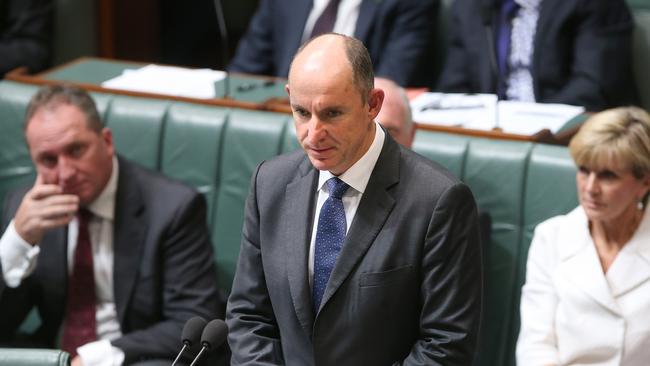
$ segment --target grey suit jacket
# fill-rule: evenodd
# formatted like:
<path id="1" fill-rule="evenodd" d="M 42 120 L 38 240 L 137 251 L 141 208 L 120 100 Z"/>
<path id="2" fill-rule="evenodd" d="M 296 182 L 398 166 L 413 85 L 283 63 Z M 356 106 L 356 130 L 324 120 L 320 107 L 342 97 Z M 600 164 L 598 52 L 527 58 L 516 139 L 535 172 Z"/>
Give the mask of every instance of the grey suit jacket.
<path id="1" fill-rule="evenodd" d="M 184 322 L 191 317 L 197 315 L 210 319 L 223 316 L 223 305 L 218 296 L 214 260 L 206 223 L 206 208 L 204 198 L 191 188 L 135 165 L 124 159 L 120 159 L 114 223 L 114 297 L 118 318 L 123 336 L 113 341 L 113 345 L 124 351 L 126 363 L 149 358 L 173 358 L 180 348 L 180 334 Z M 0 275 L 0 341 L 9 341 L 28 312 L 36 306 L 43 322 L 32 340 L 42 347 L 53 347 L 64 316 L 67 279 L 67 227 L 48 231 L 40 244 L 41 250 L 35 271 L 16 288 L 6 287 Z M 28 188 L 9 194 L 4 208 L 3 223 L 5 228 L 13 217 Z"/>
<path id="2" fill-rule="evenodd" d="M 475 202 L 469 189 L 441 167 L 400 146 L 388 134 L 328 284 L 318 314 L 313 314 L 308 275 L 308 257 L 317 186 L 318 173 L 301 150 L 260 164 L 253 177 L 250 194 L 247 202 L 240 257 L 227 312 L 227 320 L 233 365 L 457 365 L 470 365 L 476 348 L 481 306 L 481 266 Z"/>

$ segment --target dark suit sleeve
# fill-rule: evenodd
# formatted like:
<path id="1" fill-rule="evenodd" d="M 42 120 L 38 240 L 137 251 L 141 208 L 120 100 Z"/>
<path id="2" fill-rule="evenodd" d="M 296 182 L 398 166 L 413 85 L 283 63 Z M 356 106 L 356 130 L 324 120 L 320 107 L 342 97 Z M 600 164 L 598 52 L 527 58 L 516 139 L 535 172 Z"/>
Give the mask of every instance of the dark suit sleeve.
<path id="1" fill-rule="evenodd" d="M 420 324 L 420 339 L 415 343 L 408 356 L 400 365 L 471 365 L 477 350 L 477 341 L 481 316 L 482 284 L 481 249 L 479 241 L 477 214 L 472 194 L 464 184 L 456 184 L 448 189 L 439 199 L 430 222 L 424 247 L 421 293 L 423 303 Z"/>
<path id="2" fill-rule="evenodd" d="M 585 106 L 588 110 L 596 111 L 610 107 L 631 104 L 638 101 L 632 73 L 632 64 L 631 45 L 634 23 L 626 3 L 622 0 L 585 0 L 580 2 L 575 19 L 578 24 L 573 45 L 570 77 L 561 89 L 543 100 L 543 102 L 554 102 Z M 542 70 L 555 65 L 542 62 L 538 69 Z M 544 45 L 537 45 L 536 52 L 544 52 Z M 539 75 L 540 80 L 546 77 Z M 539 59 L 543 61 L 543 54 Z"/>
<path id="3" fill-rule="evenodd" d="M 273 64 L 275 43 L 273 39 L 272 22 L 281 20 L 272 18 L 271 6 L 273 5 L 271 0 L 261 0 L 258 8 L 251 21 L 247 31 L 244 36 L 240 41 L 236 53 L 227 69 L 232 72 L 240 72 L 263 75 L 274 75 L 276 71 Z"/>
<path id="4" fill-rule="evenodd" d="M 196 192 L 179 207 L 169 208 L 174 210 L 174 218 L 161 236 L 160 266 L 162 285 L 162 303 L 160 321 L 148 327 L 140 329 L 123 329 L 124 336 L 111 342 L 113 345 L 123 350 L 125 354 L 125 362 L 132 362 L 140 358 L 162 358 L 167 359 L 178 352 L 180 345 L 180 336 L 183 325 L 187 319 L 198 315 L 210 320 L 216 317 L 223 318 L 223 311 L 217 290 L 216 274 L 211 243 L 206 222 L 206 207 L 204 198 Z M 138 319 L 131 319 L 126 323 L 135 324 Z"/>
<path id="5" fill-rule="evenodd" d="M 2 273 L 1 263 L 0 265 L 0 315 L 0 344 L 7 344 L 13 340 L 19 327 L 35 304 L 35 300 L 31 288 L 31 278 L 25 278 L 17 288 L 11 288 L 6 285 Z M 16 211 L 21 202 L 26 190 L 14 191 L 7 194 L 3 208 L 2 217 L 2 236 L 13 218 Z"/>
<path id="6" fill-rule="evenodd" d="M 388 78 L 403 86 L 421 86 L 430 81 L 431 77 L 425 77 L 424 73 L 434 73 L 433 66 L 429 57 L 434 37 L 433 30 L 436 25 L 437 13 L 440 3 L 436 0 L 400 0 L 397 5 L 396 12 L 392 17 L 393 24 L 390 25 L 391 29 L 386 40 L 381 40 L 385 43 L 382 53 L 373 60 L 375 64 L 375 75 Z"/>
<path id="7" fill-rule="evenodd" d="M 0 0 L 0 78 L 9 71 L 20 66 L 27 66 L 30 72 L 36 72 L 42 70 L 49 64 L 51 55 L 51 43 L 53 8 L 51 0 Z"/>
<path id="8" fill-rule="evenodd" d="M 245 364 L 266 365 L 284 365 L 278 326 L 273 311 L 267 288 L 263 267 L 260 244 L 260 217 L 257 204 L 257 175 L 261 167 L 261 164 L 251 181 L 251 189 L 246 204 L 244 225 L 239 259 L 232 292 L 229 298 L 227 313 L 227 322 L 229 329 L 228 341 L 232 352 L 231 365 Z"/>

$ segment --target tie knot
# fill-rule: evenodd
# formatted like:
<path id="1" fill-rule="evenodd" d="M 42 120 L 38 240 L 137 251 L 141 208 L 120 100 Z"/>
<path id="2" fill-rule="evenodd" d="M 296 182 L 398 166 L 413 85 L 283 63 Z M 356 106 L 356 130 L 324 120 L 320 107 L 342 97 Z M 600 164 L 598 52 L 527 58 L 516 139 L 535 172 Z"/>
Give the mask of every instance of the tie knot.
<path id="1" fill-rule="evenodd" d="M 349 187 L 347 184 L 338 178 L 337 177 L 333 177 L 328 180 L 327 183 L 330 197 L 333 197 L 340 200 L 341 199 L 343 195 Z"/>
<path id="2" fill-rule="evenodd" d="M 89 209 L 85 208 L 80 208 L 77 214 L 77 218 L 78 217 L 80 221 L 85 222 L 89 222 L 93 216 L 93 214 Z"/>

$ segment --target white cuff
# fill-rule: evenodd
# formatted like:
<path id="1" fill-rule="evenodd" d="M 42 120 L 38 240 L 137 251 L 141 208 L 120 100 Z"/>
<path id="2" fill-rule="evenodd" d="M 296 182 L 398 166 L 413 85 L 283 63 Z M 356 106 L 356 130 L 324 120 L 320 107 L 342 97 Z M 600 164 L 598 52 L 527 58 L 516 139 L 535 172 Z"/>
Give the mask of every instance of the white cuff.
<path id="1" fill-rule="evenodd" d="M 85 344 L 77 349 L 77 352 L 84 366 L 121 366 L 124 360 L 124 354 L 122 350 L 112 345 L 109 340 L 101 340 Z"/>
<path id="2" fill-rule="evenodd" d="M 21 284 L 22 280 L 31 274 L 36 266 L 38 254 L 40 253 L 40 249 L 39 245 L 32 246 L 27 242 L 16 232 L 13 219 L 0 240 L 0 262 L 2 266 L 3 277 L 7 286 L 13 288 L 17 287 Z"/>

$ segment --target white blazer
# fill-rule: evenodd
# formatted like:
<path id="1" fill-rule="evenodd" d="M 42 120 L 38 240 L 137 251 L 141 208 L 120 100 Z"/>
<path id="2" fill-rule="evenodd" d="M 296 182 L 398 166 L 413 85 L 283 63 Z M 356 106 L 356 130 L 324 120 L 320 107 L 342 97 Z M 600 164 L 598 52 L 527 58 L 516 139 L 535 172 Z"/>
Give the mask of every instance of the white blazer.
<path id="1" fill-rule="evenodd" d="M 521 330 L 518 338 L 516 355 L 519 366 L 556 365 L 650 366 L 650 214 L 646 213 L 633 237 L 621 250 L 605 275 L 588 229 L 588 219 L 580 206 L 566 215 L 554 217 L 538 225 L 535 232 L 528 256 L 526 281 L 522 289 L 521 308 Z"/>

